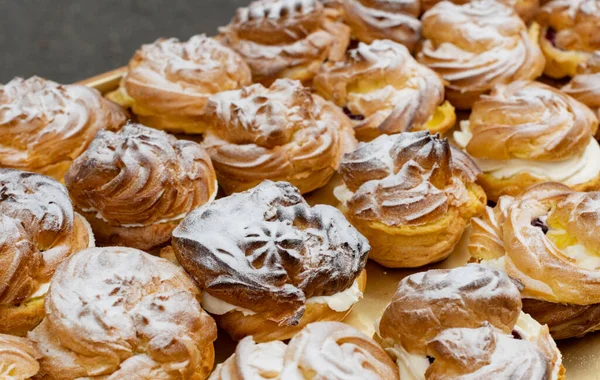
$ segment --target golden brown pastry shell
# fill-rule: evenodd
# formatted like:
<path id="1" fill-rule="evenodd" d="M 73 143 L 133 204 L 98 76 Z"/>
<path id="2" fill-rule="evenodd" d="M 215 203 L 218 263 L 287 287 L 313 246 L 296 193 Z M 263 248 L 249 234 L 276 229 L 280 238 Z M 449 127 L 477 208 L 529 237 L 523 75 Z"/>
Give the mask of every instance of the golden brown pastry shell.
<path id="1" fill-rule="evenodd" d="M 587 62 L 591 54 L 589 53 L 578 51 L 569 51 L 556 48 L 546 37 L 546 35 L 548 28 L 545 26 L 540 34 L 539 41 L 540 47 L 546 59 L 546 64 L 544 70 L 544 74 L 552 78 L 558 79 L 566 77 L 571 77 L 577 74 L 579 67 Z"/>
<path id="2" fill-rule="evenodd" d="M 25 337 L 27 333 L 41 323 L 45 315 L 44 306 L 44 297 L 34 298 L 19 305 L 12 306 L 0 305 L 0 333 Z"/>
<path id="3" fill-rule="evenodd" d="M 247 336 L 252 336 L 256 342 L 265 342 L 275 340 L 286 340 L 291 338 L 300 331 L 308 324 L 320 321 L 341 321 L 351 312 L 352 307 L 347 310 L 342 312 L 338 312 L 332 309 L 326 304 L 307 304 L 305 312 L 297 325 L 291 326 L 282 326 L 257 314 L 244 316 L 242 312 L 236 311 L 229 312 L 223 315 L 212 315 L 219 327 L 225 331 L 235 340 L 240 340 Z M 365 268 L 356 279 L 361 292 L 365 291 L 367 283 L 367 272 Z"/>
<path id="4" fill-rule="evenodd" d="M 580 338 L 586 334 L 600 329 L 600 304 L 583 305 L 567 304 L 560 304 L 542 300 L 523 298 L 523 310 L 529 314 L 541 324 L 548 325 L 551 334 L 554 339 Z"/>

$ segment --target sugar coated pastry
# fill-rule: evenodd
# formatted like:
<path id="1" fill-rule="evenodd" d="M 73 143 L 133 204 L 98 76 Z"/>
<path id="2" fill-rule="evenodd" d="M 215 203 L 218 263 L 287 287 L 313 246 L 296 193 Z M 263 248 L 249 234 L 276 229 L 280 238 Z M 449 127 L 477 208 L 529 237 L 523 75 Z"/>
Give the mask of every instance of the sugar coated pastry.
<path id="1" fill-rule="evenodd" d="M 383 39 L 391 40 L 404 45 L 411 51 L 417 46 L 421 36 L 421 23 L 418 18 L 421 10 L 420 0 L 339 0 L 343 4 L 344 16 L 344 20 L 351 28 L 353 37 L 361 42 L 370 43 L 376 40 Z"/>
<path id="2" fill-rule="evenodd" d="M 600 0 L 553 0 L 544 5 L 537 16 L 537 21 L 542 27 L 540 38 L 540 45 L 546 58 L 545 74 L 554 78 L 559 78 L 576 75 L 580 67 L 585 65 L 593 56 L 595 52 L 600 50 L 600 40 L 598 32 L 600 28 Z"/>
<path id="3" fill-rule="evenodd" d="M 39 372 L 39 364 L 37 361 L 39 354 L 37 351 L 26 339 L 9 335 L 0 334 L 0 378 L 7 380 L 25 380 L 33 377 Z"/>
<path id="4" fill-rule="evenodd" d="M 483 264 L 501 269 L 524 285 L 522 292 L 524 309 L 542 323 L 547 323 L 553 336 L 557 339 L 582 336 L 588 332 L 600 329 L 600 293 L 596 289 L 600 281 L 600 241 L 599 236 L 600 192 L 577 192 L 564 185 L 556 183 L 547 183 L 534 186 L 518 197 L 502 196 L 495 208 L 488 208 L 482 219 L 475 219 L 469 246 L 470 255 Z"/>
<path id="5" fill-rule="evenodd" d="M 360 298 L 366 286 L 365 266 L 369 249 L 368 241 L 353 228 L 336 208 L 324 205 L 309 206 L 295 187 L 288 183 L 265 181 L 253 189 L 214 201 L 191 212 L 173 232 L 172 244 L 177 260 L 196 281 L 203 291 L 202 307 L 215 317 L 219 326 L 237 340 L 250 335 L 258 342 L 289 339 L 308 323 L 325 320 L 342 320 Z"/>
<path id="6" fill-rule="evenodd" d="M 356 151 L 343 156 L 340 166 L 340 172 L 345 184 L 335 189 L 334 193 L 341 203 L 341 209 L 351 223 L 368 238 L 372 247 L 369 257 L 387 267 L 417 267 L 444 259 L 451 253 L 464 231 L 469 226 L 471 217 L 480 215 L 484 209 L 487 196 L 475 182 L 480 171 L 470 158 L 459 150 L 450 146 L 449 142 L 425 131 L 381 136 L 369 143 L 361 143 Z"/>
<path id="7" fill-rule="evenodd" d="M 223 92 L 210 98 L 207 105 L 207 114 L 212 126 L 204 135 L 203 145 L 207 150 L 215 167 L 220 185 L 227 194 L 242 191 L 253 187 L 266 179 L 288 181 L 305 193 L 324 186 L 336 171 L 340 159 L 344 152 L 354 149 L 356 142 L 350 119 L 336 106 L 317 95 L 313 95 L 297 81 L 281 78 L 267 88 L 260 84 L 255 84 L 236 91 Z"/>
<path id="8" fill-rule="evenodd" d="M 316 322 L 308 325 L 287 344 L 279 341 L 273 341 L 265 343 L 255 343 L 252 337 L 246 337 L 240 341 L 234 354 L 221 365 L 219 365 L 211 376 L 209 380 L 247 380 L 270 379 L 276 380 L 291 379 L 303 380 L 314 379 L 343 380 L 399 380 L 397 369 L 384 350 L 372 339 L 350 326 L 339 322 Z"/>
<path id="9" fill-rule="evenodd" d="M 546 326 L 542 326 L 529 316 L 521 311 L 522 306 L 518 286 L 503 272 L 477 264 L 471 264 L 450 270 L 431 270 L 410 275 L 401 281 L 395 294 L 379 322 L 375 337 L 398 364 L 401 379 L 407 380 L 440 379 L 491 379 L 520 380 L 564 379 L 564 369 L 561 355 Z"/>
<path id="10" fill-rule="evenodd" d="M 489 92 L 495 84 L 509 84 L 513 81 L 535 79 L 543 73 L 545 60 L 538 44 L 539 25 L 533 23 L 529 30 L 512 8 L 506 6 L 494 0 L 481 0 L 459 5 L 446 1 L 437 4 L 423 15 L 423 37 L 422 48 L 418 55 L 418 60 L 440 74 L 446 82 L 446 97 L 456 107 L 462 109 L 470 109 L 480 96 Z"/>
<path id="11" fill-rule="evenodd" d="M 53 179 L 39 174 L 9 169 L 0 169 L 0 333 L 23 335 L 40 323 L 44 316 L 44 299 L 50 279 L 61 262 L 77 251 L 94 245 L 94 237 L 88 224 L 82 216 L 74 212 L 69 196 L 65 187 Z"/>
<path id="12" fill-rule="evenodd" d="M 289 78 L 309 82 L 319 70 L 320 66 L 327 60 L 341 60 L 350 40 L 350 29 L 340 21 L 340 14 L 336 7 L 325 7 L 319 0 L 257 0 L 245 7 L 239 8 L 229 25 L 221 28 L 219 37 L 222 42 L 235 50 L 243 57 L 250 67 L 254 81 L 268 85 L 278 78 Z"/>
<path id="13" fill-rule="evenodd" d="M 163 380 L 205 379 L 213 368 L 214 355 L 213 342 L 216 338 L 217 332 L 214 320 L 202 310 L 198 301 L 200 292 L 192 280 L 177 265 L 132 248 L 116 247 L 86 249 L 70 257 L 59 267 L 51 281 L 45 304 L 46 318 L 28 337 L 40 353 L 40 378 L 62 380 L 85 378 Z"/>
<path id="14" fill-rule="evenodd" d="M 382 134 L 390 134 L 408 131 L 428 130 L 432 132 L 444 132 L 453 126 L 456 119 L 453 106 L 448 102 L 444 102 L 444 83 L 437 73 L 416 61 L 404 46 L 389 40 L 376 40 L 370 44 L 360 43 L 356 49 L 348 50 L 345 61 L 326 63 L 312 85 L 319 94 L 343 108 L 352 121 L 356 135 L 359 140 L 370 140 Z"/>
<path id="15" fill-rule="evenodd" d="M 505 5 L 515 9 L 518 15 L 526 22 L 532 19 L 537 13 L 540 4 L 539 0 L 495 0 Z M 426 11 L 443 0 L 421 0 L 422 6 L 422 10 Z M 480 1 L 478 0 L 449 0 L 455 4 L 464 4 L 475 1 Z"/>
<path id="16" fill-rule="evenodd" d="M 118 90 L 108 95 L 109 98 L 131 109 L 137 116 L 140 122 L 148 126 L 173 132 L 193 133 L 202 133 L 207 127 L 202 118 L 206 102 L 209 97 L 218 92 L 240 88 L 251 83 L 251 73 L 249 67 L 237 53 L 212 38 L 201 35 L 197 35 L 184 42 L 174 38 L 158 40 L 151 44 L 143 45 L 132 58 Z"/>
<path id="17" fill-rule="evenodd" d="M 502 195 L 517 195 L 533 184 L 550 181 L 560 182 L 580 191 L 600 189 L 600 147 L 593 137 L 598 127 L 598 119 L 588 107 L 556 89 L 541 83 L 528 81 L 520 81 L 505 85 L 496 86 L 489 96 L 485 96 L 475 104 L 469 120 L 461 123 L 461 131 L 454 133 L 455 141 L 470 154 L 483 172 L 480 182 L 490 199 L 495 201 Z"/>
<path id="18" fill-rule="evenodd" d="M 197 142 L 179 140 L 165 132 L 130 123 L 117 132 L 101 131 L 85 153 L 75 161 L 65 178 L 71 196 L 77 208 L 89 221 L 99 242 L 105 245 L 121 245 L 150 250 L 169 241 L 172 231 L 189 211 L 215 198 L 218 189 L 214 169 L 207 153 Z"/>
<path id="19" fill-rule="evenodd" d="M 72 161 L 84 151 L 100 129 L 116 130 L 125 123 L 127 115 L 121 107 L 102 98 L 99 92 L 94 89 L 77 85 L 63 85 L 34 76 L 28 79 L 16 78 L 0 88 L 0 167 L 11 168 L 45 174 L 61 182 Z"/>

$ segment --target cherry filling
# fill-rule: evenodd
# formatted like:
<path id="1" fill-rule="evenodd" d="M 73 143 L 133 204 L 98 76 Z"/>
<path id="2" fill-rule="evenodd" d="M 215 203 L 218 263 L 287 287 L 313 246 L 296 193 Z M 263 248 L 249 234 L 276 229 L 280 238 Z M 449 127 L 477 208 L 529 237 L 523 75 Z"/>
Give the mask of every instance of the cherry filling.
<path id="1" fill-rule="evenodd" d="M 546 223 L 542 219 L 538 218 L 534 218 L 531 222 L 531 225 L 535 227 L 541 228 L 543 233 L 545 234 L 547 233 L 549 229 Z"/>
<path id="2" fill-rule="evenodd" d="M 545 38 L 552 43 L 553 46 L 556 47 L 556 32 L 553 28 L 549 27 L 548 27 L 546 31 Z"/>
<path id="3" fill-rule="evenodd" d="M 513 335 L 514 339 L 521 340 L 524 338 L 515 330 L 512 331 L 512 337 Z"/>
<path id="4" fill-rule="evenodd" d="M 487 204 L 488 207 L 493 208 L 495 207 L 497 203 L 493 201 L 488 199 Z"/>
<path id="5" fill-rule="evenodd" d="M 346 115 L 351 119 L 357 121 L 361 121 L 365 119 L 364 115 L 356 115 L 351 112 L 347 107 L 344 107 L 343 110 Z"/>
<path id="6" fill-rule="evenodd" d="M 435 360 L 435 358 L 430 356 L 427 356 L 427 358 L 430 364 L 434 364 L 433 363 Z"/>

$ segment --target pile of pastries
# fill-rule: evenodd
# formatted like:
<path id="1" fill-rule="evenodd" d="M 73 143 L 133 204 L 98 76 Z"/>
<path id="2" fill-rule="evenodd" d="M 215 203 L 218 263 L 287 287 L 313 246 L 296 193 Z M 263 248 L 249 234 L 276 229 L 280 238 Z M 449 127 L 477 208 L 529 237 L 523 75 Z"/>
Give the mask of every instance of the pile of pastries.
<path id="1" fill-rule="evenodd" d="M 17 78 L 0 87 L 0 379 L 246 379 L 565 379 L 565 369 L 555 340 L 578 337 L 600 329 L 600 20 L 600 0 L 259 0 L 241 8 L 214 38 L 199 34 L 186 41 L 162 38 L 135 51 L 118 88 L 106 95 L 82 85 L 62 85 L 39 77 Z M 372 337 L 342 322 L 368 289 L 367 269 L 377 266 L 412 269 L 398 284 L 391 302 L 377 320 Z M 426 266 L 446 259 L 467 235 L 469 263 L 455 269 L 432 269 Z M 215 342 L 222 333 L 239 342 L 232 356 L 215 364 Z M 326 192 L 329 205 L 306 201 L 304 195 Z"/>

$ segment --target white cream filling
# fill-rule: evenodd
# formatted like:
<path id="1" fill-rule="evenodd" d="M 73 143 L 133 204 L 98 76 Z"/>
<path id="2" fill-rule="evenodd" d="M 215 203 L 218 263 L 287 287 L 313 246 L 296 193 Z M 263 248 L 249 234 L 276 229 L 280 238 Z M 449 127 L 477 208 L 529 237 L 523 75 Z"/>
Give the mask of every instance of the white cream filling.
<path id="1" fill-rule="evenodd" d="M 334 188 L 333 193 L 335 197 L 339 201 L 343 204 L 344 204 L 352 198 L 354 194 L 345 184 L 343 184 Z"/>
<path id="2" fill-rule="evenodd" d="M 580 244 L 576 244 L 566 248 L 562 250 L 562 253 L 574 260 L 575 260 L 577 266 L 584 269 L 593 270 L 600 268 L 600 257 L 587 249 L 584 245 Z"/>
<path id="3" fill-rule="evenodd" d="M 363 294 L 360 289 L 358 281 L 355 280 L 351 287 L 341 292 L 328 296 L 319 296 L 307 298 L 306 305 L 315 304 L 326 304 L 333 310 L 339 312 L 343 312 L 348 310 L 362 298 Z M 228 303 L 211 295 L 205 291 L 203 294 L 202 305 L 203 309 L 212 314 L 219 315 L 223 315 L 229 312 L 236 311 L 240 312 L 245 316 L 257 314 L 254 311 Z"/>
<path id="4" fill-rule="evenodd" d="M 140 227 L 144 227 L 148 226 L 161 224 L 184 219 L 187 216 L 188 212 L 185 212 L 170 218 L 166 218 L 160 219 L 152 223 L 148 224 L 135 223 L 127 224 L 121 224 L 120 227 L 129 228 Z M 104 217 L 100 211 L 94 208 L 82 208 L 81 211 L 88 213 L 95 213 L 95 217 L 108 223 L 110 222 Z M 215 189 L 211 195 L 206 203 L 209 203 L 215 200 L 218 192 L 218 184 L 216 179 L 214 185 Z"/>
<path id="5" fill-rule="evenodd" d="M 495 259 L 491 259 L 481 260 L 480 264 L 484 266 L 498 270 L 504 272 L 506 272 L 505 266 L 506 256 L 502 256 L 500 257 Z"/>
<path id="6" fill-rule="evenodd" d="M 489 174 L 498 179 L 506 179 L 521 173 L 526 173 L 547 181 L 560 182 L 571 186 L 585 183 L 594 179 L 600 174 L 600 146 L 595 139 L 591 138 L 589 144 L 581 155 L 558 161 L 546 161 L 519 159 L 499 160 L 485 159 L 473 157 L 478 166 L 484 173 Z M 472 137 L 469 121 L 462 121 L 460 124 L 461 131 L 454 132 L 454 139 L 461 148 L 465 149 Z"/>
<path id="7" fill-rule="evenodd" d="M 27 299 L 31 299 L 44 296 L 48 292 L 50 285 L 50 281 L 40 284 L 36 292 L 35 292 Z"/>

